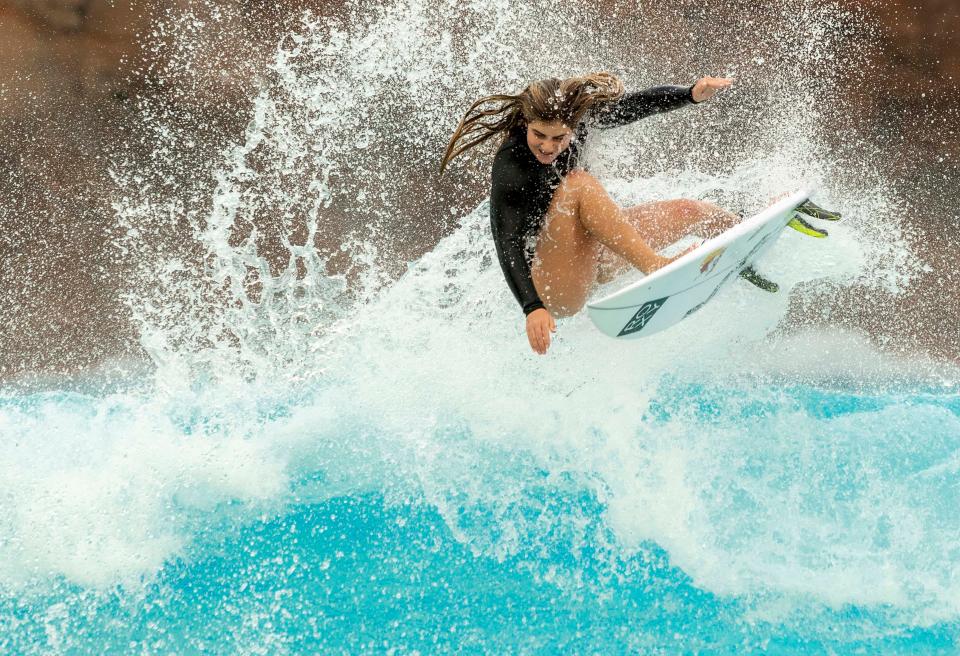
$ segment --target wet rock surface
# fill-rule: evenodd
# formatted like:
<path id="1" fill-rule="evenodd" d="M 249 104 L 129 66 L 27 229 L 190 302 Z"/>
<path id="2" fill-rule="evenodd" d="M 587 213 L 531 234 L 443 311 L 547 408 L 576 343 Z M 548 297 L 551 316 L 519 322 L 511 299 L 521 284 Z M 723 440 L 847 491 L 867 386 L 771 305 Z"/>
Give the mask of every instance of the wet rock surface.
<path id="1" fill-rule="evenodd" d="M 50 0 L 0 1 L 0 59 L 6 64 L 0 78 L 0 165 L 6 174 L 0 182 L 0 251 L 3 261 L 0 283 L 4 328 L 0 333 L 0 379 L 28 372 L 58 374 L 87 369 L 105 360 L 143 357 L 119 294 L 130 266 L 112 244 L 118 230 L 111 207 L 115 189 L 110 185 L 109 165 L 117 156 L 132 161 L 145 157 L 152 147 L 137 130 L 137 97 L 150 93 L 183 110 L 186 126 L 196 132 L 198 158 L 238 135 L 253 70 L 263 63 L 256 54 L 270 52 L 279 21 L 263 21 L 274 27 L 257 33 L 237 15 L 238 31 L 220 42 L 223 47 L 216 53 L 197 53 L 198 58 L 212 63 L 209 71 L 197 71 L 189 89 L 178 88 L 176 79 L 157 79 L 172 51 L 155 30 L 162 19 L 182 10 L 187 3 Z"/>
<path id="2" fill-rule="evenodd" d="M 119 295 L 129 265 L 112 245 L 116 235 L 108 163 L 119 151 L 129 162 L 145 156 L 151 147 L 135 129 L 138 97 L 164 98 L 182 118 L 182 129 L 196 133 L 196 158 L 216 152 L 243 132 L 250 89 L 279 38 L 305 7 L 334 14 L 339 8 L 322 2 L 255 3 L 238 1 L 217 3 L 219 35 L 211 52 L 196 54 L 197 67 L 189 82 L 164 77 L 164 62 L 175 50 L 163 46 L 166 35 L 155 31 L 165 18 L 195 6 L 185 0 L 0 0 L 0 199 L 0 298 L 4 328 L 0 332 L 0 381 L 29 372 L 55 374 L 87 369 L 109 359 L 143 357 Z M 894 1 L 864 5 L 849 1 L 859 20 L 868 21 L 875 45 L 870 68 L 850 82 L 838 114 L 879 148 L 889 142 L 896 156 L 880 152 L 891 175 L 921 214 L 906 217 L 920 229 L 940 234 L 958 221 L 960 124 L 955 106 L 960 68 L 960 7 L 950 0 Z M 951 358 L 960 358 L 960 345 L 940 332 L 955 333 L 960 307 L 919 295 L 897 303 L 928 309 L 932 324 L 920 331 L 851 311 L 846 321 L 885 334 L 911 333 L 911 343 Z M 935 269 L 920 284 L 921 289 L 949 284 L 948 242 L 921 240 Z M 434 225 L 433 233 L 411 243 L 409 257 L 429 246 L 449 226 Z M 458 190 L 455 175 L 449 191 L 467 206 L 483 191 L 479 189 Z"/>

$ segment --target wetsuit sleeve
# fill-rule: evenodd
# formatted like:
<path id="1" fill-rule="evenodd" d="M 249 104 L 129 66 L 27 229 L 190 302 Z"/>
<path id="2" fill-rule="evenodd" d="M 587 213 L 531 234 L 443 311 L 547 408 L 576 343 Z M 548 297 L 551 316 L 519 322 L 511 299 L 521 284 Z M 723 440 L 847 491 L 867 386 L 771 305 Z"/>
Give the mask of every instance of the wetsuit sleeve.
<path id="1" fill-rule="evenodd" d="M 522 172 L 510 170 L 516 166 L 498 157 L 494 164 L 491 194 L 491 224 L 495 246 L 500 264 L 508 285 L 526 315 L 544 306 L 532 282 L 531 270 L 526 251 L 526 225 L 529 220 L 527 214 L 529 210 L 523 200 L 523 189 L 518 180 L 523 180 L 524 176 Z"/>
<path id="2" fill-rule="evenodd" d="M 677 86 L 669 85 L 654 87 L 641 91 L 626 94 L 619 100 L 599 109 L 593 114 L 590 125 L 602 129 L 622 126 L 654 114 L 670 111 L 694 102 L 692 94 L 692 86 Z"/>

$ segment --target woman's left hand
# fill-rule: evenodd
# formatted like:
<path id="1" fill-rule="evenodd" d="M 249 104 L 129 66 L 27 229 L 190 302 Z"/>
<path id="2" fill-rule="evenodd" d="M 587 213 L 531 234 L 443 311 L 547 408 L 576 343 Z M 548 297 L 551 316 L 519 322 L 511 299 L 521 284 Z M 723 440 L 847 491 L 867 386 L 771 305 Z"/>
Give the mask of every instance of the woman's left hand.
<path id="1" fill-rule="evenodd" d="M 726 78 L 704 77 L 697 81 L 693 87 L 692 92 L 692 97 L 695 102 L 703 102 L 712 98 L 720 91 L 732 85 L 734 81 L 733 78 Z"/>

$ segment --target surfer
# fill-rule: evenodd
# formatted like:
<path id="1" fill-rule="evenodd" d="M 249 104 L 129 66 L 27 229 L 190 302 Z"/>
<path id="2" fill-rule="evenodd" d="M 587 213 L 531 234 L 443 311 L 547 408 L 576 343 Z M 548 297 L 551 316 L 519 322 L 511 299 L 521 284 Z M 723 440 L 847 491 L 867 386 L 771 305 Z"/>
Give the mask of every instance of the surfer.
<path id="1" fill-rule="evenodd" d="M 599 261 L 617 259 L 648 273 L 676 259 L 659 256 L 656 251 L 697 229 L 702 236 L 717 234 L 737 223 L 741 218 L 709 203 L 683 199 L 647 203 L 622 209 L 609 196 L 600 182 L 579 163 L 588 127 L 605 129 L 622 126 L 651 115 L 708 100 L 734 82 L 729 78 L 704 77 L 691 86 L 660 86 L 625 95 L 622 82 L 610 73 L 599 73 L 562 80 L 553 78 L 536 81 L 517 95 L 492 95 L 476 101 L 466 113 L 451 138 L 441 163 L 441 174 L 453 157 L 498 135 L 504 138 L 493 162 L 490 204 L 492 229 L 499 260 L 509 286 L 526 315 L 526 332 L 532 349 L 543 355 L 550 345 L 550 333 L 556 330 L 555 318 L 578 313 L 597 278 Z"/>

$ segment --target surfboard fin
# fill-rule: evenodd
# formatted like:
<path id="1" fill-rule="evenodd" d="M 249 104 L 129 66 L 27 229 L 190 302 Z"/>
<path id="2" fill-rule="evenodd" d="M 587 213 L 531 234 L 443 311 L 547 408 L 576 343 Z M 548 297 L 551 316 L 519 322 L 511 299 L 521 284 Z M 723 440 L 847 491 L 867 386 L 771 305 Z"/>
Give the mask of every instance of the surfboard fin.
<path id="1" fill-rule="evenodd" d="M 811 218 L 830 221 L 837 221 L 842 218 L 841 214 L 837 212 L 824 209 L 809 200 L 796 208 L 796 211 L 801 213 Z"/>
<path id="2" fill-rule="evenodd" d="M 779 289 L 779 285 L 762 276 L 752 267 L 748 266 L 742 270 L 739 274 L 741 278 L 754 285 L 760 289 L 772 293 L 776 293 Z"/>
<path id="3" fill-rule="evenodd" d="M 796 214 L 787 225 L 800 233 L 817 238 L 824 238 L 828 236 L 828 232 L 826 230 L 817 228 L 813 226 Z"/>

